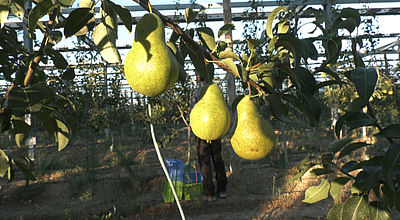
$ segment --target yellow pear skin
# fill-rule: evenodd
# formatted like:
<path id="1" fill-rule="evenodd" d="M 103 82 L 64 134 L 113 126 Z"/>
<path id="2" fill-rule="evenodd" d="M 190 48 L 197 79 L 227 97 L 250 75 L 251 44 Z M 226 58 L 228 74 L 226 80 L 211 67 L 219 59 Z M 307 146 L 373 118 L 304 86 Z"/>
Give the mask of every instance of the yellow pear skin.
<path id="1" fill-rule="evenodd" d="M 209 141 L 219 139 L 226 134 L 229 128 L 230 122 L 230 114 L 221 91 L 216 84 L 212 84 L 206 85 L 202 88 L 202 94 L 204 94 L 198 102 L 194 106 L 190 114 L 190 125 L 192 130 L 195 135 L 201 139 Z"/>
<path id="2" fill-rule="evenodd" d="M 165 39 L 164 25 L 160 18 L 155 14 L 151 13 L 143 16 L 136 25 L 135 32 L 135 38 L 131 48 L 125 60 L 124 71 L 127 81 L 132 89 L 144 95 L 152 97 L 156 96 L 172 88 L 178 77 L 179 71 L 178 62 L 166 44 Z"/>
<path id="3" fill-rule="evenodd" d="M 249 94 L 241 99 L 237 106 L 237 115 L 238 113 L 237 125 L 233 135 L 230 140 L 233 149 L 238 156 L 244 159 L 251 160 L 258 160 L 263 158 L 268 155 L 273 148 L 275 143 L 275 137 L 270 122 L 260 117 L 259 113 L 255 105 L 251 100 Z"/>

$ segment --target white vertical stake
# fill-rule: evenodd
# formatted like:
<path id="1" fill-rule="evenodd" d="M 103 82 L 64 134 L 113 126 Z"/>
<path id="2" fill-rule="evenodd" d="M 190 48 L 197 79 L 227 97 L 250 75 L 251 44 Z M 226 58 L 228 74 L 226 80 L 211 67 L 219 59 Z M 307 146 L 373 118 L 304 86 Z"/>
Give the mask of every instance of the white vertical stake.
<path id="1" fill-rule="evenodd" d="M 184 220 L 186 219 L 182 208 L 178 197 L 171 179 L 169 175 L 164 162 L 160 151 L 157 143 L 154 131 L 153 125 L 151 121 L 151 106 L 149 101 L 148 104 L 148 111 L 150 119 L 150 126 L 151 134 L 155 150 L 156 150 L 157 156 L 165 175 L 168 181 L 171 188 L 181 216 L 182 220 Z"/>

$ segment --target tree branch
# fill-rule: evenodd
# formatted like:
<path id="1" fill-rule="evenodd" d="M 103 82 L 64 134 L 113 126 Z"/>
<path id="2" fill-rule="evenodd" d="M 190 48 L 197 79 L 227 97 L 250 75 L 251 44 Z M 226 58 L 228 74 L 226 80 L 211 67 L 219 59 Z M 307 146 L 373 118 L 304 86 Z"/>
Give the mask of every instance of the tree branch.
<path id="1" fill-rule="evenodd" d="M 49 38 L 49 31 L 51 31 L 54 25 L 57 13 L 59 9 L 58 7 L 55 7 L 53 11 L 52 11 L 50 15 L 50 19 L 48 22 L 48 28 L 44 35 L 40 48 L 37 55 L 34 58 L 29 68 L 25 77 L 23 86 L 25 87 L 28 86 L 31 79 L 36 70 L 43 55 Z"/>

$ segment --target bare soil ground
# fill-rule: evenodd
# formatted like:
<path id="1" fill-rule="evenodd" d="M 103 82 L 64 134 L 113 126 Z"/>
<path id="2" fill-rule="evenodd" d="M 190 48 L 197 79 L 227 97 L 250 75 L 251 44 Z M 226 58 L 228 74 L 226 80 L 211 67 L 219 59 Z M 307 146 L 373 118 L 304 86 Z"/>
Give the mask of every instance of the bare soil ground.
<path id="1" fill-rule="evenodd" d="M 17 171 L 15 180 L 9 183 L 5 178 L 0 179 L 0 207 L 1 219 L 100 219 L 108 215 L 116 219 L 180 219 L 179 212 L 175 203 L 164 203 L 162 196 L 165 178 L 151 145 L 133 153 L 129 151 L 124 152 L 127 158 L 133 155 L 134 163 L 127 166 L 119 164 L 115 166 L 102 166 L 92 169 L 88 172 L 83 169 L 74 169 L 67 171 L 52 170 L 41 176 L 35 181 L 26 186 L 22 174 Z M 228 198 L 209 202 L 198 199 L 181 202 L 187 219 L 199 220 L 208 219 L 324 219 L 333 203 L 331 198 L 311 205 L 300 202 L 304 197 L 305 190 L 308 186 L 318 184 L 319 178 L 307 174 L 300 180 L 290 183 L 286 180 L 295 174 L 296 170 L 294 165 L 307 155 L 306 151 L 291 150 L 289 154 L 290 166 L 287 170 L 283 168 L 282 154 L 281 150 L 274 150 L 267 158 L 252 162 L 240 160 L 226 147 L 223 154 L 226 163 L 228 178 Z M 185 142 L 177 146 L 165 147 L 162 151 L 164 157 L 185 160 L 187 156 L 187 146 Z M 103 160 L 110 160 L 115 154 L 104 154 Z M 229 171 L 231 163 L 233 169 Z M 193 149 L 192 156 L 196 153 Z"/>

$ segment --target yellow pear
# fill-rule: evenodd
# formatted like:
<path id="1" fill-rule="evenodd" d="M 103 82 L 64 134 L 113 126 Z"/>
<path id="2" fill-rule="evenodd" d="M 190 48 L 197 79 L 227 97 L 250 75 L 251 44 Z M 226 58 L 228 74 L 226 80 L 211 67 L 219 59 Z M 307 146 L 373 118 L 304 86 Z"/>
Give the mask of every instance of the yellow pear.
<path id="1" fill-rule="evenodd" d="M 216 84 L 212 83 L 214 84 L 209 84 L 202 87 L 201 94 L 204 94 L 199 101 L 195 105 L 192 110 L 190 114 L 190 125 L 194 134 L 201 139 L 209 141 L 219 139 L 226 134 L 229 128 L 230 122 L 230 115 L 222 93 Z"/>
<path id="2" fill-rule="evenodd" d="M 275 137 L 270 122 L 260 117 L 259 113 L 255 105 L 251 100 L 249 94 L 241 99 L 237 106 L 237 115 L 238 113 L 237 125 L 233 135 L 230 140 L 232 147 L 236 154 L 242 158 L 250 160 L 257 160 L 265 157 L 273 148 L 275 141 Z"/>
<path id="3" fill-rule="evenodd" d="M 160 18 L 155 14 L 151 13 L 143 16 L 136 25 L 135 32 L 135 39 L 125 61 L 124 70 L 125 75 L 129 84 L 132 89 L 144 95 L 152 97 L 160 94 L 171 88 L 177 80 L 179 71 L 178 62 L 166 44 L 165 39 L 164 25 Z"/>

